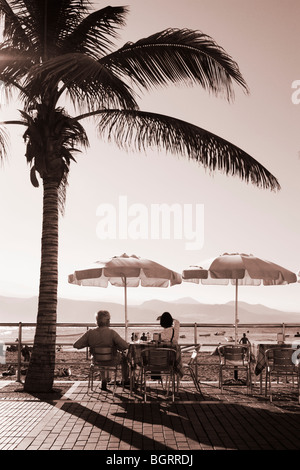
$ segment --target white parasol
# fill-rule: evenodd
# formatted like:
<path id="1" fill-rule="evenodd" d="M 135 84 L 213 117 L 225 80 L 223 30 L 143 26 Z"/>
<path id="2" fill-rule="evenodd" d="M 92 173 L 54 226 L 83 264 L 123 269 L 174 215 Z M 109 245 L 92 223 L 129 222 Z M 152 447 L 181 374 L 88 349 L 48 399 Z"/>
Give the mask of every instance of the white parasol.
<path id="1" fill-rule="evenodd" d="M 277 285 L 283 285 L 296 282 L 297 278 L 296 274 L 272 262 L 258 258 L 252 255 L 235 253 L 231 254 L 226 253 L 215 258 L 199 264 L 185 269 L 182 273 L 183 280 L 197 283 L 226 285 L 230 282 L 236 286 L 235 307 L 235 342 L 237 342 L 238 308 L 238 285 L 257 286 L 262 283 L 266 286 Z"/>
<path id="2" fill-rule="evenodd" d="M 182 283 L 181 275 L 151 260 L 141 258 L 135 255 L 128 256 L 126 253 L 120 256 L 116 256 L 105 261 L 98 261 L 85 269 L 75 270 L 73 274 L 69 275 L 68 282 L 74 284 L 85 286 L 108 287 L 108 283 L 115 286 L 124 287 L 125 313 L 125 336 L 127 340 L 128 319 L 127 312 L 127 287 L 137 287 L 140 285 L 144 287 L 167 287 Z"/>

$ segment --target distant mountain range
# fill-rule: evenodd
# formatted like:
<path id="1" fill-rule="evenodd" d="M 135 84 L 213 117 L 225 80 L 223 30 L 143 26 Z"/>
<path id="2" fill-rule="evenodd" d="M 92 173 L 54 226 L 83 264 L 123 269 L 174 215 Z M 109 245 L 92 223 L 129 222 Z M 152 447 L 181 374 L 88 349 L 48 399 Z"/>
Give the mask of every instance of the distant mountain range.
<path id="1" fill-rule="evenodd" d="M 175 301 L 169 302 L 158 300 L 146 301 L 139 305 L 128 305 L 128 316 L 129 322 L 156 322 L 156 318 L 165 311 L 169 311 L 173 317 L 183 322 L 214 323 L 234 323 L 234 302 L 223 304 L 203 304 L 191 298 L 182 298 Z M 58 302 L 58 322 L 65 323 L 78 323 L 83 322 L 94 323 L 94 313 L 100 309 L 110 310 L 113 322 L 124 322 L 124 305 L 118 303 L 60 298 Z M 284 312 L 258 304 L 254 305 L 239 301 L 239 317 L 240 323 L 300 323 L 300 312 Z M 0 323 L 35 322 L 38 302 L 36 297 L 26 298 L 8 297 L 0 296 Z"/>

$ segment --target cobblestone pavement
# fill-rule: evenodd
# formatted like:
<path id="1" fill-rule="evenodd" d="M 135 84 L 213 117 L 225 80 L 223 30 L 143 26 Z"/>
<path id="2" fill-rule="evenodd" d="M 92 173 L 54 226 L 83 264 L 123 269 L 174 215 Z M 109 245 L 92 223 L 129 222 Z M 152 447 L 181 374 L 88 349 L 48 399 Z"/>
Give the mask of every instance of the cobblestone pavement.
<path id="1" fill-rule="evenodd" d="M 102 392 L 99 388 L 92 392 L 87 390 L 87 382 L 78 381 L 59 381 L 54 384 L 54 393 L 34 395 L 22 392 L 22 384 L 6 380 L 0 382 L 0 450 L 94 450 L 117 451 L 139 450 L 195 452 L 201 450 L 300 450 L 300 409 L 295 392 L 286 391 L 287 394 L 275 395 L 273 403 L 259 393 L 259 386 L 254 387 L 253 395 L 248 396 L 244 387 L 229 387 L 221 394 L 216 383 L 202 383 L 203 397 L 197 395 L 189 383 L 181 384 L 175 403 L 171 403 L 157 384 L 153 384 L 149 392 L 149 401 L 144 404 L 140 394 L 130 395 L 129 390 L 118 387 L 114 401 L 111 391 Z"/>

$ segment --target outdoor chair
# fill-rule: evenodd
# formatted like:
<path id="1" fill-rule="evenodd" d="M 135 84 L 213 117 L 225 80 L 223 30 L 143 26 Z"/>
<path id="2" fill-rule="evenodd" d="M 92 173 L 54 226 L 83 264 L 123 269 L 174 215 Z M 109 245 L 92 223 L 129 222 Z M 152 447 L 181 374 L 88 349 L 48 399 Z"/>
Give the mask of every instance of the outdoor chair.
<path id="1" fill-rule="evenodd" d="M 197 344 L 190 346 L 185 346 L 181 347 L 181 353 L 183 354 L 187 353 L 191 353 L 187 360 L 183 360 L 182 366 L 184 370 L 184 375 L 189 375 L 193 382 L 197 392 L 202 395 L 202 392 L 200 386 L 200 381 L 198 377 L 198 363 L 197 363 L 201 345 Z M 177 392 L 179 385 L 180 380 L 177 376 Z"/>
<path id="2" fill-rule="evenodd" d="M 137 363 L 135 362 L 134 357 L 131 357 L 129 361 L 129 371 L 130 391 L 130 395 L 134 394 L 133 393 L 133 390 L 136 389 L 141 386 L 142 371 L 142 367 L 141 363 Z"/>
<path id="3" fill-rule="evenodd" d="M 231 370 L 236 376 L 240 370 L 246 372 L 246 377 L 247 393 L 251 392 L 252 388 L 251 367 L 251 358 L 250 345 L 235 345 L 222 345 L 218 347 L 219 359 L 219 387 L 221 390 L 221 394 L 223 391 L 223 386 L 225 382 L 223 379 L 224 378 L 223 373 L 225 369 Z M 226 380 L 226 385 L 234 385 L 243 382 L 239 379 L 236 378 L 232 380 Z"/>
<path id="4" fill-rule="evenodd" d="M 94 390 L 94 376 L 96 368 L 100 373 L 101 381 L 109 381 L 111 374 L 113 381 L 113 397 L 114 399 L 117 382 L 117 374 L 121 367 L 120 361 L 118 357 L 114 354 L 115 352 L 113 348 L 105 347 L 96 347 L 93 348 L 91 361 L 88 380 L 88 389 Z"/>
<path id="5" fill-rule="evenodd" d="M 292 385 L 294 388 L 294 378 L 297 382 L 298 394 L 298 402 L 300 405 L 300 366 L 299 361 L 297 357 L 294 358 L 293 355 L 297 350 L 295 348 L 281 346 L 266 350 L 265 354 L 266 364 L 266 379 L 265 394 L 267 397 L 267 389 L 269 385 L 269 396 L 271 403 L 273 398 L 272 381 L 272 376 L 276 376 L 278 386 L 280 382 L 279 379 L 285 378 L 286 384 L 289 384 L 288 377 L 292 378 Z"/>
<path id="6" fill-rule="evenodd" d="M 162 347 L 164 348 L 147 348 L 141 352 L 142 358 L 141 377 L 142 383 L 142 387 L 144 390 L 144 402 L 148 401 L 147 400 L 147 380 L 151 379 L 152 376 L 161 377 L 162 386 L 163 384 L 162 374 L 166 377 L 167 381 L 166 390 L 168 396 L 170 388 L 171 383 L 172 397 L 172 403 L 175 399 L 175 372 L 176 352 L 174 349 L 168 348 Z"/>

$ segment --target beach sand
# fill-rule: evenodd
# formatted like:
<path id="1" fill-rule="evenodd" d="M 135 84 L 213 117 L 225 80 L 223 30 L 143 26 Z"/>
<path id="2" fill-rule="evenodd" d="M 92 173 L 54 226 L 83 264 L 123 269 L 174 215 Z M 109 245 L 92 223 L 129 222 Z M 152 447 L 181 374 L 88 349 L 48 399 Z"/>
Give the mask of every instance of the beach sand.
<path id="1" fill-rule="evenodd" d="M 66 351 L 62 350 L 56 353 L 56 357 L 55 380 L 86 381 L 88 377 L 90 361 L 85 350 L 83 351 L 74 351 L 70 350 Z M 218 381 L 219 363 L 218 355 L 213 355 L 209 352 L 200 352 L 198 360 L 200 376 L 202 381 Z M 10 376 L 2 376 L 3 372 L 8 370 L 9 365 L 13 365 L 17 368 L 17 352 L 6 352 L 6 364 L 0 364 L 0 380 L 12 378 L 12 380 L 16 378 L 16 375 Z M 22 362 L 21 371 L 25 371 L 28 366 L 28 363 Z M 63 369 L 70 370 L 71 375 L 63 375 Z M 191 354 L 183 354 L 183 361 L 185 361 Z M 190 380 L 190 376 L 186 375 L 181 380 Z M 20 378 L 24 379 L 24 374 L 22 374 Z"/>

